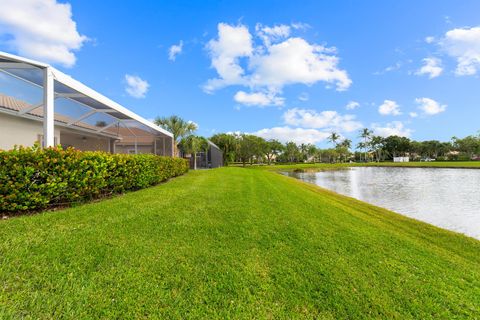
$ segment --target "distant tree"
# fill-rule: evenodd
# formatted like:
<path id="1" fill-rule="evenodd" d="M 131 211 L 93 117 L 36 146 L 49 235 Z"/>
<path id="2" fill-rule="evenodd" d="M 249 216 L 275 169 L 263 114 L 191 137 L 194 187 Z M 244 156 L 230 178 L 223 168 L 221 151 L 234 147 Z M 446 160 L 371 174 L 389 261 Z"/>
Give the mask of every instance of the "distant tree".
<path id="1" fill-rule="evenodd" d="M 325 162 L 325 158 L 327 158 L 327 154 L 326 150 L 317 148 L 315 154 L 315 158 L 320 162 Z"/>
<path id="2" fill-rule="evenodd" d="M 305 161 L 307 159 L 308 155 L 307 156 L 308 149 L 308 145 L 304 143 L 301 143 L 298 147 L 299 151 L 301 156 L 299 160 L 301 161 Z"/>
<path id="3" fill-rule="evenodd" d="M 340 140 L 340 134 L 332 132 L 327 139 L 333 144 L 334 148 L 321 150 L 312 144 L 302 144 L 298 145 L 292 142 L 283 145 L 277 140 L 271 140 L 267 141 L 260 137 L 246 134 L 235 135 L 222 133 L 212 136 L 211 140 L 223 150 L 225 163 L 236 160 L 245 163 L 261 162 L 266 161 L 270 164 L 274 158 L 278 161 L 297 162 L 306 160 L 335 162 L 339 160 L 344 161 L 351 157 L 352 140 L 348 139 Z M 420 157 L 445 158 L 457 157 L 456 153 L 452 155 L 452 151 L 459 151 L 462 157 L 471 159 L 480 154 L 480 133 L 462 138 L 453 137 L 451 142 L 441 142 L 436 140 L 420 141 L 415 141 L 405 137 L 391 136 L 385 138 L 373 135 L 372 131 L 366 128 L 360 131 L 359 136 L 363 139 L 355 146 L 359 151 L 354 153 L 354 158 L 362 160 L 362 150 L 364 160 L 382 161 L 400 155 L 408 155 L 413 159 Z"/>
<path id="4" fill-rule="evenodd" d="M 356 147 L 356 149 L 364 151 L 364 161 L 366 161 L 367 155 L 367 151 L 366 153 L 367 148 L 366 144 L 363 142 L 359 142 Z M 362 161 L 362 155 L 360 152 L 360 161 Z"/>
<path id="5" fill-rule="evenodd" d="M 194 170 L 198 169 L 197 168 L 197 163 L 196 161 L 197 155 L 200 151 L 204 151 L 208 149 L 208 142 L 206 138 L 198 136 L 193 135 L 189 135 L 181 140 L 179 144 L 179 145 L 183 152 L 190 154 L 191 154 L 194 159 Z"/>
<path id="6" fill-rule="evenodd" d="M 466 137 L 462 139 L 455 137 L 452 138 L 452 142 L 455 149 L 461 152 L 466 154 L 470 159 L 476 154 L 480 154 L 480 137 L 471 135 Z"/>
<path id="7" fill-rule="evenodd" d="M 342 145 L 341 146 L 346 148 L 349 149 L 351 148 L 352 142 L 350 139 L 345 139 L 338 145 Z"/>
<path id="8" fill-rule="evenodd" d="M 197 125 L 190 121 L 186 121 L 178 116 L 174 115 L 168 117 L 157 117 L 154 121 L 155 124 L 165 129 L 173 134 L 174 144 L 174 153 L 178 156 L 178 148 L 179 140 L 184 137 L 190 135 L 197 130 Z"/>
<path id="9" fill-rule="evenodd" d="M 350 153 L 349 149 L 351 148 L 352 141 L 349 139 L 344 139 L 343 141 L 337 144 L 336 148 L 338 153 L 343 160 L 346 161 Z"/>
<path id="10" fill-rule="evenodd" d="M 334 146 L 335 148 L 337 144 L 337 142 L 340 138 L 340 136 L 335 132 L 333 132 L 329 135 L 328 140 L 328 141 L 332 143 Z"/>
<path id="11" fill-rule="evenodd" d="M 268 162 L 269 166 L 270 165 L 273 158 L 274 157 L 278 156 L 284 149 L 284 145 L 279 141 L 275 139 L 270 139 L 272 140 L 267 141 L 266 155 Z"/>
<path id="12" fill-rule="evenodd" d="M 269 150 L 268 142 L 263 138 L 258 136 L 252 135 L 251 139 L 252 145 L 253 150 L 254 148 L 254 153 L 255 161 L 258 163 L 263 163 L 266 156 Z"/>
<path id="13" fill-rule="evenodd" d="M 430 141 L 426 141 L 420 142 L 421 150 L 423 154 L 423 155 L 436 159 L 442 151 L 444 147 L 444 146 L 440 141 L 434 140 L 428 140 Z M 417 145 L 417 142 L 411 143 L 413 146 Z"/>
<path id="14" fill-rule="evenodd" d="M 407 138 L 394 135 L 393 135 L 384 139 L 384 149 L 391 157 L 395 157 L 399 155 L 403 155 L 410 150 L 410 140 Z"/>
<path id="15" fill-rule="evenodd" d="M 307 159 L 311 158 L 315 164 L 315 158 L 317 154 L 317 148 L 316 146 L 312 144 L 308 144 L 307 147 Z"/>
<path id="16" fill-rule="evenodd" d="M 364 128 L 360 130 L 360 137 L 364 140 L 362 144 L 364 151 L 364 159 L 366 162 L 367 156 L 367 148 L 368 150 L 370 140 L 373 133 L 373 131 L 367 128 Z"/>
<path id="17" fill-rule="evenodd" d="M 328 160 L 328 163 L 331 163 L 335 161 L 338 157 L 338 153 L 336 149 L 332 148 L 324 150 L 324 153 Z"/>
<path id="18" fill-rule="evenodd" d="M 298 161 L 300 155 L 300 151 L 297 145 L 293 142 L 287 142 L 285 148 L 285 155 L 287 159 L 287 161 L 292 162 L 292 163 Z"/>
<path id="19" fill-rule="evenodd" d="M 385 140 L 383 137 L 379 136 L 372 136 L 370 143 L 370 147 L 373 152 L 374 152 L 375 156 L 377 162 L 380 162 L 382 159 L 384 148 Z"/>
<path id="20" fill-rule="evenodd" d="M 226 166 L 231 162 L 235 160 L 236 151 L 237 147 L 237 142 L 236 137 L 232 134 L 224 133 L 220 133 L 212 136 L 210 140 L 215 144 L 222 150 L 223 154 L 223 161 Z"/>
<path id="21" fill-rule="evenodd" d="M 252 135 L 246 134 L 236 135 L 237 145 L 237 151 L 236 153 L 239 160 L 241 161 L 243 166 L 245 167 L 246 163 L 251 160 L 253 156 L 257 155 L 257 149 L 256 145 L 258 142 L 257 137 Z"/>

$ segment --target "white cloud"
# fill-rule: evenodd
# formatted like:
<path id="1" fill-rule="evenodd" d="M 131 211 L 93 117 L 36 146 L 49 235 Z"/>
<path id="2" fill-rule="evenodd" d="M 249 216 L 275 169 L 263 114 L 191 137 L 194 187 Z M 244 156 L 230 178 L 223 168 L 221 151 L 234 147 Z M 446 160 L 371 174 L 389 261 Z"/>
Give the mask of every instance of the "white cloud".
<path id="1" fill-rule="evenodd" d="M 226 86 L 235 85 L 247 84 L 247 81 L 243 78 L 244 74 L 244 70 L 239 63 L 239 58 L 251 56 L 253 51 L 252 37 L 246 26 L 241 25 L 233 26 L 223 23 L 218 24 L 218 39 L 208 41 L 207 48 L 211 57 L 211 65 L 217 72 L 220 78 L 209 79 L 204 86 L 204 90 L 209 93 Z"/>
<path id="2" fill-rule="evenodd" d="M 372 74 L 376 75 L 382 75 L 386 73 L 399 70 L 402 67 L 403 63 L 399 61 L 392 65 L 388 66 L 382 70 L 381 71 L 377 71 Z"/>
<path id="3" fill-rule="evenodd" d="M 348 110 L 353 110 L 359 107 L 361 105 L 357 102 L 355 101 L 352 101 L 348 102 L 346 106 L 344 107 Z"/>
<path id="4" fill-rule="evenodd" d="M 300 22 L 295 22 L 291 24 L 291 27 L 296 30 L 306 30 L 312 27 L 309 24 Z"/>
<path id="5" fill-rule="evenodd" d="M 52 63 L 57 63 L 67 67 L 72 67 L 76 61 L 76 57 L 74 51 L 79 50 L 88 38 L 78 32 L 76 23 L 72 18 L 71 4 L 67 3 L 58 3 L 54 0 L 2 0 L 0 5 L 2 9 L 0 11 L 0 35 L 7 35 L 10 40 L 6 40 L 6 44 L 21 55 L 40 60 Z"/>
<path id="6" fill-rule="evenodd" d="M 335 85 L 339 91 L 348 89 L 352 82 L 346 71 L 338 68 L 339 59 L 335 54 L 335 49 L 309 43 L 301 37 L 290 37 L 291 30 L 290 26 L 282 25 L 271 27 L 256 25 L 256 37 L 262 40 L 260 44 L 255 44 L 254 38 L 245 25 L 232 26 L 221 22 L 218 26 L 218 38 L 210 40 L 206 47 L 211 58 L 212 66 L 217 72 L 219 78 L 209 79 L 204 86 L 204 90 L 210 93 L 225 86 L 238 85 L 247 87 L 254 92 L 268 92 L 273 95 L 281 94 L 284 86 L 296 84 L 312 85 L 321 81 L 325 82 L 330 85 Z"/>
<path id="7" fill-rule="evenodd" d="M 440 46 L 451 56 L 457 60 L 457 66 L 455 72 L 457 76 L 474 75 L 480 70 L 480 27 L 473 27 L 471 28 L 457 28 L 446 32 L 444 38 L 439 41 Z"/>
<path id="8" fill-rule="evenodd" d="M 396 116 L 401 114 L 399 105 L 394 101 L 392 100 L 384 100 L 383 104 L 379 106 L 378 110 L 381 115 L 392 115 Z"/>
<path id="9" fill-rule="evenodd" d="M 428 36 L 425 38 L 425 42 L 429 44 L 433 43 L 435 40 L 436 39 L 432 36 Z"/>
<path id="10" fill-rule="evenodd" d="M 282 127 L 278 127 L 262 129 L 252 134 L 262 137 L 266 139 L 276 139 L 282 142 L 288 142 L 292 141 L 298 144 L 305 143 L 317 144 L 318 143 L 325 140 L 331 133 L 321 131 L 316 129 L 293 128 L 286 126 Z"/>
<path id="11" fill-rule="evenodd" d="M 259 92 L 251 93 L 247 93 L 243 91 L 239 91 L 234 95 L 234 100 L 239 103 L 249 106 L 259 106 L 263 107 L 268 106 L 284 106 L 284 98 L 275 95 L 268 92 L 267 93 Z"/>
<path id="12" fill-rule="evenodd" d="M 411 118 L 415 118 L 418 117 L 418 113 L 414 112 L 410 112 L 409 115 Z"/>
<path id="13" fill-rule="evenodd" d="M 266 54 L 259 54 L 253 55 L 250 59 L 250 66 L 254 71 L 251 75 L 249 82 L 255 86 L 263 86 L 280 90 L 286 85 L 297 83 L 308 85 L 312 85 L 317 82 L 322 81 L 336 85 L 339 91 L 345 90 L 351 85 L 351 81 L 345 71 L 337 68 L 338 62 L 338 57 L 329 54 L 332 48 L 326 48 L 322 46 L 311 44 L 301 38 L 290 38 L 280 43 L 271 45 Z"/>
<path id="14" fill-rule="evenodd" d="M 298 126 L 306 128 L 325 129 L 330 131 L 333 130 L 343 132 L 351 132 L 362 128 L 362 124 L 355 120 L 355 115 L 342 115 L 334 111 L 323 111 L 319 112 L 312 110 L 294 108 L 286 111 L 283 115 L 284 120 L 287 125 Z"/>
<path id="15" fill-rule="evenodd" d="M 304 102 L 309 100 L 309 94 L 305 92 L 304 92 L 300 94 L 298 98 L 299 100 Z"/>
<path id="16" fill-rule="evenodd" d="M 182 40 L 178 43 L 180 44 L 172 45 L 169 49 L 169 60 L 174 61 L 176 60 L 176 56 L 182 53 L 183 47 L 183 42 Z"/>
<path id="17" fill-rule="evenodd" d="M 436 101 L 430 98 L 424 98 L 419 98 L 415 99 L 415 102 L 419 105 L 419 109 L 422 110 L 425 115 L 435 115 L 437 114 L 445 111 L 447 107 L 447 105 L 442 105 L 440 104 Z"/>
<path id="18" fill-rule="evenodd" d="M 437 58 L 433 57 L 431 57 L 423 59 L 424 65 L 414 73 L 417 75 L 428 75 L 430 79 L 432 79 L 439 76 L 443 71 L 443 69 L 441 65 L 441 60 Z"/>
<path id="19" fill-rule="evenodd" d="M 380 135 L 378 136 L 386 137 L 394 135 L 399 136 L 408 137 L 411 135 L 412 131 L 411 129 L 405 128 L 403 123 L 399 121 L 394 121 L 390 123 L 385 124 L 387 125 L 382 127 L 382 126 L 378 124 L 372 124 L 372 127 L 375 135 Z"/>
<path id="20" fill-rule="evenodd" d="M 276 42 L 289 36 L 291 31 L 290 26 L 286 25 L 278 25 L 271 27 L 267 26 L 263 26 L 263 25 L 258 23 L 255 27 L 256 32 L 257 36 L 261 38 L 265 45 L 269 46 L 272 42 Z"/>
<path id="21" fill-rule="evenodd" d="M 145 98 L 147 92 L 149 87 L 150 86 L 148 82 L 144 80 L 137 76 L 126 74 L 125 77 L 126 85 L 125 89 L 127 93 L 131 96 L 135 98 Z"/>

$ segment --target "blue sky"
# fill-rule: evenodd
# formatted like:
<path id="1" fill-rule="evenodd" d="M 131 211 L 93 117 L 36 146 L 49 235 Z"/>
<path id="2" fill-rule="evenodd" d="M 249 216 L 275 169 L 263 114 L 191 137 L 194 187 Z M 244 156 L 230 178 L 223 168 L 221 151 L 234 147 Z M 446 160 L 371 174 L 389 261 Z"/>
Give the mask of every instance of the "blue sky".
<path id="1" fill-rule="evenodd" d="M 239 131 L 259 134 L 265 137 L 327 145 L 325 138 L 332 130 L 344 136 L 356 140 L 359 128 L 368 127 L 382 135 L 399 134 L 419 140 L 435 139 L 448 140 L 454 135 L 463 136 L 476 133 L 480 128 L 480 1 L 468 1 L 199 1 L 82 1 L 56 2 L 52 0 L 1 0 L 2 6 L 11 8 L 0 13 L 0 50 L 49 62 L 65 72 L 146 118 L 176 114 L 199 124 L 198 134 L 209 136 L 214 133 Z M 24 13 L 20 15 L 6 15 L 6 11 Z"/>

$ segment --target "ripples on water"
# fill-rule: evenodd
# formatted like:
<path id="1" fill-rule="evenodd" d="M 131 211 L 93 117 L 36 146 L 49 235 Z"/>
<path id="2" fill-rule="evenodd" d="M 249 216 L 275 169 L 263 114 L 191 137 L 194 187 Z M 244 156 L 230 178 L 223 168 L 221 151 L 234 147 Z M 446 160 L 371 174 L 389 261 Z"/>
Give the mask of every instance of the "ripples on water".
<path id="1" fill-rule="evenodd" d="M 308 173 L 286 173 L 286 174 L 331 190 L 405 215 L 440 227 L 465 234 L 480 240 L 480 169 L 450 169 L 428 168 L 355 167 L 348 170 L 328 171 Z"/>

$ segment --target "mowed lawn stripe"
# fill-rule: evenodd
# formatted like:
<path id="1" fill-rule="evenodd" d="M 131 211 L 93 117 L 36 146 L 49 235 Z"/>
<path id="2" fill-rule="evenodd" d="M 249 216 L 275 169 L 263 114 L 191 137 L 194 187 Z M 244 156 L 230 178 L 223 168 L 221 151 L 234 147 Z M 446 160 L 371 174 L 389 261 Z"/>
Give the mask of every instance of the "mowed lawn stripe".
<path id="1" fill-rule="evenodd" d="M 99 202 L 59 211 L 10 219 L 0 222 L 0 318 L 245 318 L 472 318 L 480 316 L 480 242 L 390 212 L 268 171 L 237 168 L 194 171 L 161 185 Z"/>

